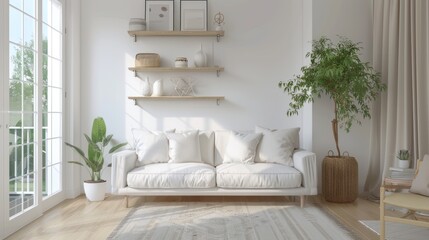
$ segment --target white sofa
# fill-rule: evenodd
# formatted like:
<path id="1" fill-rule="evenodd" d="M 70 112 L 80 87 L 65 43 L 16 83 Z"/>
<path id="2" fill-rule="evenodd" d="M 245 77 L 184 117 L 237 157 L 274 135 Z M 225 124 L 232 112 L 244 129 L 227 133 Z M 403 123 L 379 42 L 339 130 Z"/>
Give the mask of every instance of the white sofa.
<path id="1" fill-rule="evenodd" d="M 289 164 L 281 164 L 262 161 L 263 157 L 258 155 L 262 150 L 262 141 L 266 140 L 265 144 L 270 144 L 268 135 L 262 134 L 252 163 L 232 162 L 227 163 L 226 157 L 233 147 L 237 148 L 237 146 L 231 146 L 231 131 L 210 131 L 198 132 L 199 152 L 201 160 L 194 162 L 170 162 L 165 162 L 145 164 L 139 161 L 138 150 L 125 150 L 112 155 L 112 194 L 126 196 L 126 201 L 128 206 L 128 196 L 190 196 L 204 196 L 208 195 L 213 196 L 300 196 L 301 208 L 304 203 L 304 195 L 317 195 L 316 157 L 314 153 L 299 149 L 294 151 Z M 169 151 L 171 159 L 172 144 L 171 139 L 168 139 L 170 144 Z M 300 143 L 292 143 L 295 145 Z"/>

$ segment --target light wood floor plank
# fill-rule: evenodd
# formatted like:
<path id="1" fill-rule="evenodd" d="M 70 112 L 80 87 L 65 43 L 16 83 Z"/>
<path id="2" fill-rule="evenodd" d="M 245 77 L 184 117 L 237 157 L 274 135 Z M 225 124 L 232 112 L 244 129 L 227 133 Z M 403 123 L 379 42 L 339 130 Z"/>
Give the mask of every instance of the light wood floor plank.
<path id="1" fill-rule="evenodd" d="M 108 196 L 103 202 L 88 202 L 84 195 L 74 199 L 65 201 L 47 212 L 40 218 L 9 237 L 10 240 L 15 239 L 67 239 L 73 240 L 84 239 L 106 239 L 114 229 L 132 208 L 125 208 L 125 202 L 124 197 L 112 196 Z M 326 209 L 333 216 L 342 223 L 359 235 L 363 239 L 378 239 L 377 235 L 359 223 L 359 220 L 377 220 L 379 217 L 379 211 L 378 204 L 362 199 L 357 199 L 354 203 L 344 204 L 337 204 L 324 201 L 322 197 L 318 196 L 316 197 L 308 197 L 305 203 L 310 202 L 318 203 Z M 247 201 L 260 202 L 285 201 L 284 197 L 225 197 L 221 196 L 217 197 L 206 196 L 200 197 L 190 196 L 176 197 L 129 197 L 129 203 L 131 207 L 141 205 L 145 202 L 202 202 L 240 202 Z M 286 201 L 292 201 L 295 199 L 290 197 Z M 299 197 L 294 200 L 299 203 Z"/>

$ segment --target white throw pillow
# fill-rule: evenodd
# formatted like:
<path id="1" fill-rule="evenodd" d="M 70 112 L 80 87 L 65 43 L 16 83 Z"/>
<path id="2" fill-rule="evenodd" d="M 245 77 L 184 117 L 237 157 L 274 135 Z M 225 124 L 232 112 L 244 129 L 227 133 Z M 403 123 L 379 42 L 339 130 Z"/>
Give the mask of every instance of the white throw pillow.
<path id="1" fill-rule="evenodd" d="M 298 127 L 294 128 L 282 129 L 276 130 L 278 129 L 271 129 L 259 126 L 255 126 L 255 132 L 257 133 L 274 132 L 284 130 L 290 130 L 291 136 L 293 139 L 293 143 L 294 149 L 299 149 L 300 147 L 299 140 L 299 136 L 300 128 Z"/>
<path id="2" fill-rule="evenodd" d="M 247 133 L 249 134 L 234 132 L 230 132 L 229 140 L 227 145 L 223 163 L 230 163 L 239 162 L 249 164 L 253 163 L 256 155 L 256 150 L 257 146 L 263 134 L 259 133 Z"/>
<path id="3" fill-rule="evenodd" d="M 163 163 L 168 162 L 169 158 L 168 153 L 169 149 L 168 148 L 168 140 L 164 132 L 152 132 L 148 130 L 144 129 L 132 129 L 132 131 L 134 138 L 136 153 L 138 155 L 138 159 L 141 165 L 145 165 L 155 163 Z M 174 129 L 165 132 L 173 132 L 176 130 Z"/>
<path id="4" fill-rule="evenodd" d="M 413 181 L 411 186 L 410 191 L 411 192 L 427 196 L 429 196 L 429 155 L 425 155 L 423 159 L 423 161 L 420 167 L 417 175 Z"/>
<path id="5" fill-rule="evenodd" d="M 255 127 L 255 132 L 264 134 L 258 147 L 257 155 L 254 162 L 271 163 L 275 163 L 284 164 L 289 166 L 293 166 L 293 161 L 292 156 L 296 145 L 296 142 L 299 137 L 299 128 L 295 128 L 278 130 L 273 131 L 258 127 Z"/>
<path id="6" fill-rule="evenodd" d="M 167 133 L 167 137 L 169 141 L 169 151 L 170 163 L 178 163 L 197 162 L 201 162 L 201 155 L 199 139 L 199 130 L 195 131 L 190 131 L 179 133 Z"/>

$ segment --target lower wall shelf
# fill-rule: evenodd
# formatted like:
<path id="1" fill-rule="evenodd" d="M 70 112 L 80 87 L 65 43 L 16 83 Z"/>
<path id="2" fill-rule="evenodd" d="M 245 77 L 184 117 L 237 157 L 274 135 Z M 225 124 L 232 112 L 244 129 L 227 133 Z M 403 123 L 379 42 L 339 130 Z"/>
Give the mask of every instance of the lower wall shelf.
<path id="1" fill-rule="evenodd" d="M 217 105 L 220 105 L 220 101 L 225 99 L 225 97 L 223 96 L 129 96 L 128 99 L 134 100 L 135 105 L 137 105 L 137 100 L 216 100 Z"/>

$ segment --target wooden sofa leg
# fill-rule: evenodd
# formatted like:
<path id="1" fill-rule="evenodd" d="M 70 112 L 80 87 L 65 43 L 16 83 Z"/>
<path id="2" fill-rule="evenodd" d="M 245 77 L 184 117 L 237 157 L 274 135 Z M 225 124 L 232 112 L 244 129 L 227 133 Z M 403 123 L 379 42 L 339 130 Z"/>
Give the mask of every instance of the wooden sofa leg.
<path id="1" fill-rule="evenodd" d="M 305 197 L 306 196 L 302 195 L 300 197 L 300 207 L 303 208 L 304 207 Z"/>
<path id="2" fill-rule="evenodd" d="M 128 202 L 128 196 L 125 196 L 125 207 L 128 208 L 129 207 Z"/>

